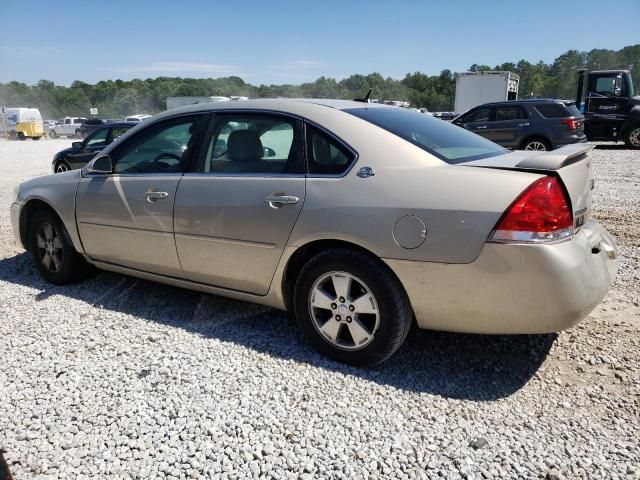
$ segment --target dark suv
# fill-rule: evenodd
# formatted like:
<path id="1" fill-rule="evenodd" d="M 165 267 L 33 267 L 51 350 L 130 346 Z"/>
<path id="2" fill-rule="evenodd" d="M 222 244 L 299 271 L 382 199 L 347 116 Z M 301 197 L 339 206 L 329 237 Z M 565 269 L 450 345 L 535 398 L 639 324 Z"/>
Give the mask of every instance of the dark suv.
<path id="1" fill-rule="evenodd" d="M 507 148 L 529 150 L 551 150 L 569 144 L 586 141 L 584 130 L 584 117 L 576 107 L 574 103 L 551 99 L 534 99 L 532 100 L 517 100 L 484 104 L 470 110 L 454 119 L 453 123 L 482 136 Z"/>

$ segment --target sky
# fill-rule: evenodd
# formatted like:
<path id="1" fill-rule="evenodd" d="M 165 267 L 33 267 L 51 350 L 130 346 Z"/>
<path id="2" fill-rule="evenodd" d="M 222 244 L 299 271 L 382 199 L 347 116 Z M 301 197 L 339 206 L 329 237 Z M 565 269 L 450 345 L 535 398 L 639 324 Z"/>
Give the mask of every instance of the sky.
<path id="1" fill-rule="evenodd" d="M 442 70 L 465 71 L 474 63 L 492 66 L 521 59 L 550 62 L 569 49 L 586 50 L 597 48 L 617 49 L 640 42 L 640 0 L 616 0 L 612 2 L 585 0 L 574 2 L 538 0 L 523 1 L 479 0 L 396 1 L 362 0 L 274 0 L 210 1 L 118 0 L 10 1 L 0 0 L 0 82 L 15 80 L 31 85 L 43 78 L 65 86 L 78 79 L 92 84 L 100 80 L 177 76 L 203 78 L 236 75 L 253 84 L 303 83 L 324 76 L 342 79 L 352 74 L 376 72 L 399 79 L 411 72 L 438 73 Z"/>

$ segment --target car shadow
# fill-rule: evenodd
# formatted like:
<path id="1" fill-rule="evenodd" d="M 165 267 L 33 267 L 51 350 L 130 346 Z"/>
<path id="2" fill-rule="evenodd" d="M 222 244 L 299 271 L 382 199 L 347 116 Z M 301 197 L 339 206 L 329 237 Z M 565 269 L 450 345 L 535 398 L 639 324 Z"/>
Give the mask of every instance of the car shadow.
<path id="1" fill-rule="evenodd" d="M 616 143 L 607 143 L 603 144 L 597 144 L 594 149 L 601 150 L 634 150 L 631 148 L 623 143 L 618 144 Z"/>
<path id="2" fill-rule="evenodd" d="M 476 400 L 493 400 L 509 396 L 524 386 L 536 372 L 547 356 L 558 334 L 538 335 L 477 335 L 417 330 L 413 330 L 402 347 L 390 360 L 375 368 L 365 369 L 348 366 L 328 359 L 315 352 L 303 339 L 299 330 L 286 313 L 265 307 L 173 287 L 102 271 L 92 279 L 80 284 L 61 287 L 42 281 L 27 252 L 0 260 L 0 281 L 26 286 L 38 290 L 34 300 L 42 301 L 53 295 L 60 295 L 80 300 L 94 306 L 185 330 L 195 335 L 238 344 L 272 356 L 311 364 L 317 367 L 359 377 L 383 385 L 388 385 L 404 390 L 437 395 L 449 398 Z"/>

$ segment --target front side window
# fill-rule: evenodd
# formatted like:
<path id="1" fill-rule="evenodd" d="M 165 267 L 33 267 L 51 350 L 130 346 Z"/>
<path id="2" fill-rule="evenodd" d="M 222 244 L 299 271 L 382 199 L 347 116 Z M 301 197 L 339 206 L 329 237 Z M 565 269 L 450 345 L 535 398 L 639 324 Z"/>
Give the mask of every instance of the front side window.
<path id="1" fill-rule="evenodd" d="M 186 166 L 192 146 L 192 138 L 198 124 L 199 117 L 188 117 L 161 123 L 141 131 L 126 142 L 111 155 L 114 165 L 114 173 L 128 174 L 143 173 L 173 173 L 182 171 Z"/>
<path id="2" fill-rule="evenodd" d="M 526 119 L 527 117 L 526 113 L 521 107 L 517 106 L 502 106 L 496 108 L 495 121 L 508 121 Z"/>
<path id="3" fill-rule="evenodd" d="M 463 123 L 486 122 L 490 120 L 491 114 L 491 108 L 480 108 L 470 113 L 467 117 L 463 119 Z"/>
<path id="4" fill-rule="evenodd" d="M 600 76 L 595 78 L 595 84 L 591 90 L 599 94 L 609 96 L 614 96 L 615 89 L 616 83 L 616 75 L 612 75 L 610 76 Z"/>
<path id="5" fill-rule="evenodd" d="M 289 118 L 272 115 L 237 113 L 239 114 L 220 114 L 215 116 L 212 127 L 212 134 L 207 147 L 201 169 L 204 173 L 237 174 L 271 174 L 304 173 L 304 165 L 299 144 L 299 127 L 297 121 Z"/>
<path id="6" fill-rule="evenodd" d="M 107 144 L 108 128 L 98 130 L 87 138 L 85 146 L 87 147 L 94 146 L 103 146 Z"/>
<path id="7" fill-rule="evenodd" d="M 355 157 L 351 152 L 328 135 L 315 127 L 307 124 L 307 155 L 309 166 L 309 173 L 314 174 L 340 174 L 345 172 L 350 166 Z"/>
<path id="8" fill-rule="evenodd" d="M 71 119 L 65 119 L 64 122 L 64 124 L 71 124 Z"/>
<path id="9" fill-rule="evenodd" d="M 478 135 L 439 119 L 409 110 L 401 108 L 387 108 L 383 107 L 371 108 L 360 108 L 346 109 L 344 111 L 386 130 L 428 152 L 446 163 L 454 164 L 506 154 L 507 150 L 492 142 Z"/>

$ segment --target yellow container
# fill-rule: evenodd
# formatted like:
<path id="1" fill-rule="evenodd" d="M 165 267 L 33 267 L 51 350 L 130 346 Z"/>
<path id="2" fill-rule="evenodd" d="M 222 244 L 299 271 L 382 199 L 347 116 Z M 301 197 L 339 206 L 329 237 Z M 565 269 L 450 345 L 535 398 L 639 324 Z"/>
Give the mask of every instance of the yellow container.
<path id="1" fill-rule="evenodd" d="M 16 132 L 19 138 L 22 137 L 26 137 L 34 139 L 40 139 L 44 134 L 43 127 L 41 123 L 32 121 L 28 122 L 21 122 L 16 124 Z"/>

